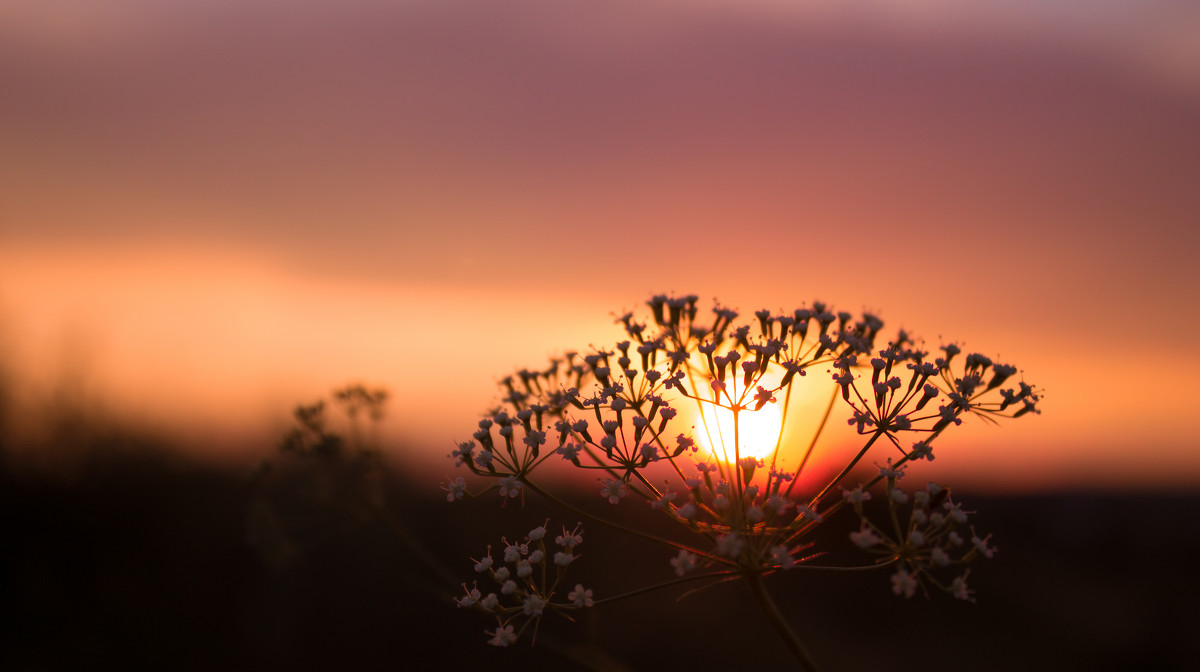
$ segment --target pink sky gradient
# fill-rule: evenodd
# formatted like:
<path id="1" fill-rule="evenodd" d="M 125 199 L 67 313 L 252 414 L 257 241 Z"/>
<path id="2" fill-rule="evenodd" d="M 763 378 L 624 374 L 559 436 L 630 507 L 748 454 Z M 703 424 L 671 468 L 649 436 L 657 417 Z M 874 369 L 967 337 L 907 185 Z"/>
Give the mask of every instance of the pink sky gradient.
<path id="1" fill-rule="evenodd" d="M 1200 454 L 1191 424 L 1200 357 L 1194 350 L 1200 232 L 1200 51 L 1193 45 L 1200 14 L 1190 3 L 971 3 L 855 3 L 839 9 L 828 3 L 604 3 L 592 8 L 528 0 L 485 6 L 464 2 L 120 2 L 7 3 L 0 18 L 0 336 L 26 399 L 49 393 L 65 367 L 85 370 L 88 389 L 111 411 L 185 433 L 191 448 L 228 456 L 254 437 L 269 451 L 295 405 L 350 380 L 385 385 L 396 394 L 386 429 L 395 446 L 437 463 L 490 401 L 497 377 L 561 351 L 615 338 L 609 313 L 637 307 L 652 292 L 690 292 L 742 309 L 790 309 L 819 298 L 851 311 L 866 309 L 937 344 L 942 337 L 1012 362 L 1047 391 L 1043 415 L 1001 428 L 973 427 L 948 440 L 936 474 L 1005 488 L 1200 486 Z"/>

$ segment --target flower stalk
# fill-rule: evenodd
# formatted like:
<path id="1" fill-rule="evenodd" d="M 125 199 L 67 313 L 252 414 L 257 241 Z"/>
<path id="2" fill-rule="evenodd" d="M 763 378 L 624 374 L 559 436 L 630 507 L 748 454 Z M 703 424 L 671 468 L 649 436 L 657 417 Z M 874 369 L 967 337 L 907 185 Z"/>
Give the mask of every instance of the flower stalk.
<path id="1" fill-rule="evenodd" d="M 804 645 L 781 612 L 763 583 L 762 576 L 758 574 L 746 575 L 746 580 L 754 596 L 768 619 L 804 672 L 817 672 L 816 664 Z"/>

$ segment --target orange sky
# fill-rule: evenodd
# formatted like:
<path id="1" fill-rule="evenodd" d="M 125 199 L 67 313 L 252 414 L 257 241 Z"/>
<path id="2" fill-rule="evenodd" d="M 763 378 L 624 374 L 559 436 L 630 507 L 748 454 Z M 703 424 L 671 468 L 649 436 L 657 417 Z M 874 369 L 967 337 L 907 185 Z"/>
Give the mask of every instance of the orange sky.
<path id="1" fill-rule="evenodd" d="M 1044 415 L 1002 428 L 966 429 L 934 466 L 957 478 L 1003 477 L 1004 487 L 1200 485 L 1200 455 L 1189 424 L 1200 357 L 1195 351 L 1200 164 L 1200 56 L 1182 26 L 1200 26 L 1188 3 L 1058 3 L 1051 14 L 1035 3 L 981 3 L 969 10 L 946 3 L 854 3 L 849 11 L 814 2 L 795 12 L 778 3 L 606 3 L 603 9 L 521 0 L 491 9 L 458 2 L 273 3 L 64 2 L 7 3 L 0 18 L 0 332 L 28 396 L 52 388 L 61 368 L 84 368 L 90 389 L 115 411 L 188 432 L 194 447 L 229 452 L 233 435 L 276 436 L 291 406 L 351 379 L 386 385 L 396 393 L 387 430 L 397 444 L 440 456 L 468 432 L 499 374 L 611 336 L 609 312 L 635 307 L 653 291 L 686 291 L 742 308 L 792 309 L 817 297 L 854 312 L 866 308 L 937 343 L 942 336 L 1015 363 L 1047 390 Z"/>

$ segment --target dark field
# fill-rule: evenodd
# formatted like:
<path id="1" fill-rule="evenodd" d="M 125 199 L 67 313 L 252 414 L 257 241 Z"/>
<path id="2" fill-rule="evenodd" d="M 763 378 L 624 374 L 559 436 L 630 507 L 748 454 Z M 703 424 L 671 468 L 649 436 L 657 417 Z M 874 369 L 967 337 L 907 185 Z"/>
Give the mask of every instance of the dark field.
<path id="1" fill-rule="evenodd" d="M 551 515 L 550 530 L 577 521 L 530 496 L 525 508 L 500 509 L 494 496 L 451 505 L 430 485 L 409 483 L 403 474 L 382 470 L 365 475 L 349 465 L 279 457 L 267 475 L 233 474 L 165 457 L 123 452 L 121 457 L 85 459 L 67 475 L 5 468 L 0 475 L 5 540 L 0 558 L 0 598 L 4 620 L 0 644 L 0 668 L 8 670 L 128 668 L 171 669 L 557 669 L 708 669 L 763 665 L 786 670 L 790 660 L 743 584 L 723 584 L 675 601 L 686 589 L 668 589 L 589 611 L 577 624 L 548 616 L 532 649 L 526 639 L 506 651 L 485 646 L 486 617 L 454 607 L 459 582 L 474 578 L 469 558 L 506 535 L 517 538 Z M 890 594 L 887 573 L 836 574 L 796 571 L 769 577 L 768 585 L 826 670 L 1173 670 L 1200 669 L 1200 584 L 1194 570 L 1200 547 L 1200 497 L 1079 495 L 983 499 L 960 493 L 982 529 L 992 532 L 1000 551 L 994 560 L 976 565 L 970 579 L 979 603 L 959 603 L 941 594 L 904 601 Z M 586 524 L 582 556 L 571 573 L 602 597 L 671 578 L 666 551 Z"/>

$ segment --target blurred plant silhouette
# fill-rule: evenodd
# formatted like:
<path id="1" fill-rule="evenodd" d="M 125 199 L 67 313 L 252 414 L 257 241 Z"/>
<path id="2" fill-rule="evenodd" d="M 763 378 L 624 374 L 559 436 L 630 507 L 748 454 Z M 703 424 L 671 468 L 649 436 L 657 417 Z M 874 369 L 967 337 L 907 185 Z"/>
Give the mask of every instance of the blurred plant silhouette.
<path id="1" fill-rule="evenodd" d="M 520 540 L 489 547 L 473 561 L 475 579 L 463 589 L 458 605 L 487 613 L 496 623 L 487 633 L 491 644 L 506 647 L 528 633 L 532 639 L 546 613 L 572 614 L 616 599 L 674 585 L 744 580 L 798 663 L 811 671 L 816 665 L 801 639 L 783 616 L 762 579 L 774 573 L 793 569 L 890 572 L 891 592 L 906 598 L 939 590 L 961 600 L 973 600 L 967 566 L 996 552 L 989 535 L 978 534 L 948 488 L 935 483 L 913 490 L 899 487 L 909 466 L 934 458 L 933 447 L 946 431 L 971 417 L 989 422 L 1038 412 L 1039 391 L 1019 378 L 1017 369 L 948 342 L 935 357 L 903 330 L 880 344 L 883 322 L 875 316 L 835 312 L 822 302 L 784 314 L 758 310 L 750 324 L 737 324 L 739 313 L 716 304 L 711 323 L 698 323 L 697 297 L 656 295 L 649 300 L 650 323 L 628 312 L 618 318 L 628 338 L 610 348 L 567 353 L 540 370 L 522 369 L 501 381 L 502 405 L 486 413 L 470 441 L 460 442 L 449 457 L 484 482 L 477 490 L 462 476 L 442 484 L 449 502 L 496 492 L 503 502 L 532 493 L 583 518 L 659 544 L 676 579 L 605 597 L 566 577 L 581 557 L 582 526 L 551 533 L 543 524 Z M 554 466 L 596 473 L 600 496 L 616 507 L 640 501 L 644 516 L 674 521 L 679 534 L 668 536 L 582 509 L 556 493 L 542 472 Z M 783 426 L 769 439 L 743 431 L 748 419 L 777 403 L 786 424 L 793 393 L 803 386 L 829 398 L 795 465 L 782 458 Z M 797 488 L 839 399 L 863 445 L 835 476 L 813 488 Z M 815 530 L 838 515 L 855 515 L 860 525 L 847 541 L 869 556 L 856 566 L 823 564 L 827 549 L 815 547 Z M 859 483 L 846 483 L 870 451 L 889 448 L 892 453 Z M 694 406 L 697 427 L 680 411 Z"/>
<path id="2" fill-rule="evenodd" d="M 302 526 L 319 527 L 323 516 L 331 512 L 359 520 L 384 519 L 407 541 L 413 538 L 383 509 L 382 460 L 375 428 L 383 417 L 389 395 L 386 389 L 369 389 L 360 384 L 352 384 L 333 390 L 332 397 L 347 426 L 349 438 L 333 428 L 325 400 L 299 405 L 292 412 L 297 425 L 286 434 L 279 447 L 283 460 L 279 462 L 263 462 L 255 476 L 258 494 L 250 508 L 246 522 L 248 540 L 268 565 L 279 568 L 291 563 L 297 551 L 298 539 L 320 533 L 315 529 L 301 530 Z M 370 440 L 365 439 L 360 423 L 363 410 L 371 425 Z M 307 508 L 304 513 L 283 510 L 299 506 Z M 285 472 L 272 477 L 271 472 Z"/>

